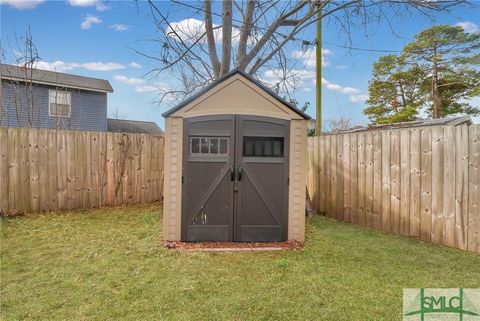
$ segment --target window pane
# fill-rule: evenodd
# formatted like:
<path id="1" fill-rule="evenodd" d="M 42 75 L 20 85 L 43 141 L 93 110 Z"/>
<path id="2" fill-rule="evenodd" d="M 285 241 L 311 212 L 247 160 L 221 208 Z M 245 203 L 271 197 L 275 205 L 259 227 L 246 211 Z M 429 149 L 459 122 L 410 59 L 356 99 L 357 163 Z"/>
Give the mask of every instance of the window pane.
<path id="1" fill-rule="evenodd" d="M 243 139 L 243 157 L 283 157 L 284 137 L 271 137 L 249 136 L 245 136 Z"/>
<path id="2" fill-rule="evenodd" d="M 204 154 L 208 154 L 209 150 L 209 143 L 208 138 L 201 138 L 201 153 Z"/>
<path id="3" fill-rule="evenodd" d="M 199 153 L 200 148 L 199 147 L 199 138 L 192 138 L 191 141 L 191 153 Z"/>
<path id="4" fill-rule="evenodd" d="M 264 141 L 264 151 L 263 155 L 266 157 L 271 157 L 273 156 L 272 149 L 272 141 Z"/>
<path id="5" fill-rule="evenodd" d="M 228 154 L 228 140 L 227 138 L 224 138 L 220 139 L 220 154 Z"/>
<path id="6" fill-rule="evenodd" d="M 57 104 L 61 104 L 66 105 L 68 104 L 67 93 L 65 92 L 58 92 L 57 97 Z"/>
<path id="7" fill-rule="evenodd" d="M 53 117 L 54 116 L 57 114 L 57 110 L 56 105 L 55 103 L 50 103 L 50 113 Z"/>
<path id="8" fill-rule="evenodd" d="M 274 141 L 273 144 L 273 157 L 283 157 L 283 138 L 282 141 Z"/>
<path id="9" fill-rule="evenodd" d="M 57 104 L 57 110 L 58 116 L 68 117 L 69 113 L 69 105 L 61 104 Z"/>
<path id="10" fill-rule="evenodd" d="M 256 140 L 254 143 L 254 156 L 258 157 L 262 157 L 263 155 L 263 141 L 259 140 Z"/>
<path id="11" fill-rule="evenodd" d="M 218 139 L 214 138 L 210 138 L 210 154 L 217 154 L 218 152 Z"/>

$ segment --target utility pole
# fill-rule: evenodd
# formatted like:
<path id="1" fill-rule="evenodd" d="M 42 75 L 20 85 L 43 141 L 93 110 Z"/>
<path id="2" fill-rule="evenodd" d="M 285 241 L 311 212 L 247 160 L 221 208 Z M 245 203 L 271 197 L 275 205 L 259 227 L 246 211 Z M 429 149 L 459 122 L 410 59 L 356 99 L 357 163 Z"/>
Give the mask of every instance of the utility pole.
<path id="1" fill-rule="evenodd" d="M 322 98 L 321 94 L 322 86 L 322 21 L 321 4 L 321 0 L 318 0 L 317 17 L 316 50 L 316 135 L 321 135 L 322 131 Z"/>

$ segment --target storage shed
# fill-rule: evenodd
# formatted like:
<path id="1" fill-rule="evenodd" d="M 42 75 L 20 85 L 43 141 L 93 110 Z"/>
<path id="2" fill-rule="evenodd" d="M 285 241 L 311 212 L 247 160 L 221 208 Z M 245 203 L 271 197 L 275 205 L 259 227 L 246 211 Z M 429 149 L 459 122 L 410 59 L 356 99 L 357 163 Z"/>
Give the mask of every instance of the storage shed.
<path id="1" fill-rule="evenodd" d="M 250 76 L 238 70 L 234 70 L 216 81 L 200 92 L 162 115 L 166 118 L 165 137 L 164 214 L 163 219 L 164 239 L 171 241 L 221 241 L 264 242 L 294 240 L 303 241 L 305 232 L 305 202 L 307 155 L 307 121 L 309 117 Z"/>

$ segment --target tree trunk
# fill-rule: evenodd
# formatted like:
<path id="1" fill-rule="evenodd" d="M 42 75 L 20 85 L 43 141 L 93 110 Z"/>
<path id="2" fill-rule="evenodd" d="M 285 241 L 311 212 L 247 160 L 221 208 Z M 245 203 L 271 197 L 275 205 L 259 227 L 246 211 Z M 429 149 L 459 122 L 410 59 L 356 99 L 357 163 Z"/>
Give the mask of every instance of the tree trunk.
<path id="1" fill-rule="evenodd" d="M 216 48 L 213 26 L 211 10 L 211 0 L 205 0 L 204 4 L 205 12 L 205 25 L 207 41 L 208 45 L 209 55 L 211 61 L 215 79 L 219 78 L 220 70 L 220 63 L 217 55 Z"/>
<path id="2" fill-rule="evenodd" d="M 231 51 L 232 47 L 231 43 L 232 39 L 232 0 L 224 0 L 223 5 L 223 17 L 222 40 L 222 60 L 220 70 L 220 76 L 224 75 L 230 71 Z"/>
<path id="3" fill-rule="evenodd" d="M 399 83 L 400 93 L 402 101 L 402 108 L 406 107 L 406 100 L 404 88 L 402 82 L 400 81 Z"/>
<path id="4" fill-rule="evenodd" d="M 437 62 L 434 61 L 433 64 L 432 88 L 433 108 L 433 110 L 432 115 L 434 119 L 442 117 L 441 116 L 441 100 L 440 93 L 438 85 L 438 69 Z"/>
<path id="5" fill-rule="evenodd" d="M 246 51 L 247 45 L 251 30 L 252 25 L 252 21 L 255 5 L 255 0 L 248 0 L 246 12 L 243 25 L 240 32 L 238 49 L 237 52 L 237 66 L 240 71 L 245 71 L 247 67 L 245 63 Z"/>

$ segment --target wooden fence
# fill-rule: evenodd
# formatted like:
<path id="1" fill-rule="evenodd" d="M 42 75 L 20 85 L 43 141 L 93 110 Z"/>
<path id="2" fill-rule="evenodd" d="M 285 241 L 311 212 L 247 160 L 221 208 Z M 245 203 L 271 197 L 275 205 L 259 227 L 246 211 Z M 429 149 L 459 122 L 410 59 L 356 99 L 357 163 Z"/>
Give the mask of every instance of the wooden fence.
<path id="1" fill-rule="evenodd" d="M 51 130 L 0 128 L 0 210 L 6 212 L 21 211 L 30 212 L 65 209 L 111 206 L 123 204 L 146 203 L 157 201 L 162 198 L 163 176 L 163 152 L 164 136 L 153 135 L 60 130 Z"/>
<path id="2" fill-rule="evenodd" d="M 475 252 L 480 252 L 480 125 L 432 127 L 374 131 L 314 137 L 309 138 L 309 156 L 308 189 L 315 211 L 336 219 L 376 229 Z"/>

